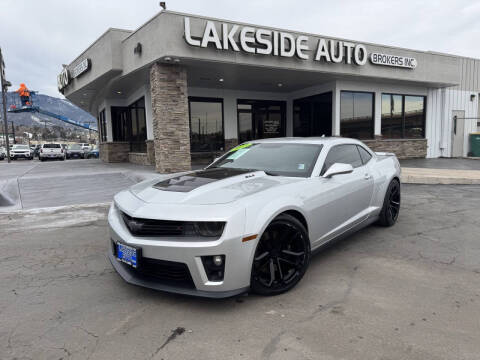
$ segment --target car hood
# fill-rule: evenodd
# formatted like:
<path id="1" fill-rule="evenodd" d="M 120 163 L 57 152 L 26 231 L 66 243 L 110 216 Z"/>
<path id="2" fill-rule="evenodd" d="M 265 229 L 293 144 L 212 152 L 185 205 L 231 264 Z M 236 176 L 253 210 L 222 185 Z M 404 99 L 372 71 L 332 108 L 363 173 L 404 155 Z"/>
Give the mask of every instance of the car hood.
<path id="1" fill-rule="evenodd" d="M 303 180 L 299 178 L 276 176 L 270 176 L 261 171 L 254 171 L 239 169 L 216 168 L 178 174 L 146 181 L 133 186 L 129 189 L 133 194 L 144 202 L 158 204 L 183 204 L 198 205 L 223 204 L 235 201 L 250 195 L 266 191 L 273 188 Z"/>

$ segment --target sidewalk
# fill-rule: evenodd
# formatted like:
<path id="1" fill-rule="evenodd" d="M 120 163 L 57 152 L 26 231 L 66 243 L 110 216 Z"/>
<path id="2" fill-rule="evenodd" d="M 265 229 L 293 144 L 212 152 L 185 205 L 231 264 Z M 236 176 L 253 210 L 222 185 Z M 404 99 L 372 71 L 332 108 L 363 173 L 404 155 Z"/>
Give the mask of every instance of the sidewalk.
<path id="1" fill-rule="evenodd" d="M 402 170 L 401 179 L 403 183 L 418 184 L 480 184 L 480 162 L 476 159 L 466 159 L 440 158 L 438 159 L 414 159 L 401 161 Z"/>

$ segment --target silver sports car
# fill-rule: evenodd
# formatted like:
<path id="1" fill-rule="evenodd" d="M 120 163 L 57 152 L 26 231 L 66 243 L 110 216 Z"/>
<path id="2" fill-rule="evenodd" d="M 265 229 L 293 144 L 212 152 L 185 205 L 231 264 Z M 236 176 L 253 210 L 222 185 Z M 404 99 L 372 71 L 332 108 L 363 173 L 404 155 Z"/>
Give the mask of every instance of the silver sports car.
<path id="1" fill-rule="evenodd" d="M 300 281 L 307 269 L 312 252 L 332 241 L 375 222 L 384 226 L 391 226 L 396 222 L 400 207 L 400 166 L 394 154 L 373 152 L 359 140 L 343 138 L 280 138 L 251 141 L 235 147 L 203 170 L 166 175 L 137 184 L 115 196 L 108 217 L 111 247 L 109 257 L 116 271 L 129 283 L 171 292 L 211 297 L 228 297 L 250 290 L 258 294 L 271 295 L 279 294 L 292 288 Z"/>

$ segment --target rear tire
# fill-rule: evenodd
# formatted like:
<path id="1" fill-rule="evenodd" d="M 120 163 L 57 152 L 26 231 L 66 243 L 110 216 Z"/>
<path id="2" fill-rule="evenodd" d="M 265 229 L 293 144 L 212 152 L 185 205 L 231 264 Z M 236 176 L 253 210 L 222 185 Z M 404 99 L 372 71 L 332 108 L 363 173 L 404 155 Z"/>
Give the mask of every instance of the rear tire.
<path id="1" fill-rule="evenodd" d="M 281 214 L 274 219 L 268 226 L 264 232 L 257 245 L 252 266 L 251 277 L 251 288 L 252 292 L 262 295 L 269 296 L 282 294 L 295 286 L 303 277 L 308 267 L 311 252 L 308 234 L 303 224 L 293 216 L 286 214 Z"/>
<path id="2" fill-rule="evenodd" d="M 382 209 L 379 217 L 378 224 L 382 226 L 389 227 L 394 225 L 397 221 L 400 209 L 401 195 L 400 187 L 400 183 L 397 179 L 393 179 L 390 183 L 388 187 L 386 192 Z"/>

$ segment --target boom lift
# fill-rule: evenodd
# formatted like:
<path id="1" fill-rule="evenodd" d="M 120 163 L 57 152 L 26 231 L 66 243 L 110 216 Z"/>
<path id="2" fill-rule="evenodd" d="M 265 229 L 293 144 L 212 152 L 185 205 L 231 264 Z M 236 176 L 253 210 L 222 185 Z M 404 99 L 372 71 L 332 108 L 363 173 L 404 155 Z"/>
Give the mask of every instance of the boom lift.
<path id="1" fill-rule="evenodd" d="M 62 121 L 69 124 L 89 130 L 99 132 L 96 128 L 92 127 L 90 123 L 84 123 L 74 120 L 62 115 L 57 114 L 47 110 L 41 108 L 35 104 L 35 100 L 37 92 L 28 90 L 23 83 L 20 88 L 14 96 L 14 100 L 8 109 L 8 112 L 15 113 L 27 112 L 36 113 L 42 114 Z"/>

